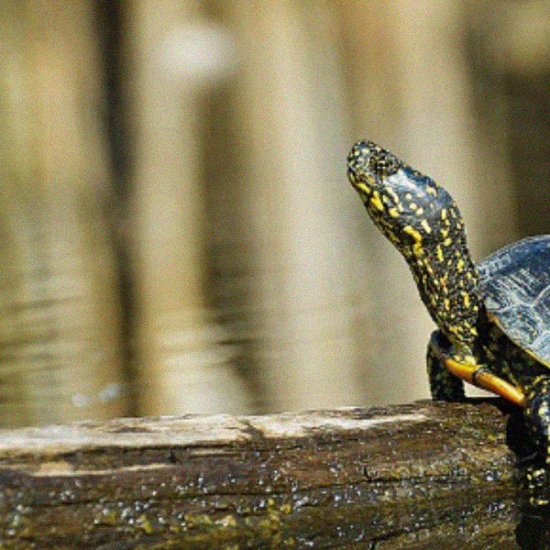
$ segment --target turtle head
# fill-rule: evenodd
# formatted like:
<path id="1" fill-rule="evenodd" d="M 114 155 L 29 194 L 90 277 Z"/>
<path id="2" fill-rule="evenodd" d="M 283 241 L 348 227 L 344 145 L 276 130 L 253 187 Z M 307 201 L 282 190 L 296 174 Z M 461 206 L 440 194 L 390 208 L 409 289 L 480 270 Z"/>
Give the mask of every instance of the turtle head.
<path id="1" fill-rule="evenodd" d="M 469 345 L 476 336 L 482 305 L 477 289 L 478 275 L 467 248 L 463 221 L 459 210 L 449 193 L 428 177 L 411 168 L 391 153 L 370 141 L 360 141 L 354 145 L 348 157 L 348 176 L 352 185 L 359 194 L 371 218 L 384 235 L 393 243 L 405 258 L 411 268 L 421 296 L 432 317 L 441 329 L 452 341 Z"/>
<path id="2" fill-rule="evenodd" d="M 452 198 L 447 191 L 439 186 L 431 179 L 412 169 L 390 152 L 371 142 L 362 141 L 355 144 L 348 157 L 348 174 L 350 181 L 360 196 L 370 216 L 376 225 L 407 259 L 414 260 L 415 256 L 424 256 L 448 237 L 451 224 L 461 224 L 460 215 Z"/>

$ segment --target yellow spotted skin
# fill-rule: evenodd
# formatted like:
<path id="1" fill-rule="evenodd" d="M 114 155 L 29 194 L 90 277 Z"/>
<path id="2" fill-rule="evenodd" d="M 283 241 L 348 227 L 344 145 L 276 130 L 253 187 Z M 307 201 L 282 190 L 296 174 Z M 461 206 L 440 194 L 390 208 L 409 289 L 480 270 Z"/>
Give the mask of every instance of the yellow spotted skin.
<path id="1" fill-rule="evenodd" d="M 348 156 L 348 177 L 376 226 L 396 247 L 405 259 L 411 270 L 421 298 L 439 329 L 433 333 L 428 349 L 428 371 L 433 399 L 460 400 L 464 398 L 463 380 L 493 392 L 523 408 L 532 438 L 540 447 L 550 468 L 550 236 L 521 241 L 496 253 L 476 266 L 472 260 L 467 245 L 463 219 L 457 206 L 449 193 L 430 178 L 413 169 L 388 151 L 370 141 L 360 141 L 355 144 Z M 522 303 L 525 295 L 532 303 Z M 519 281 L 518 289 L 511 287 Z"/>
<path id="2" fill-rule="evenodd" d="M 370 216 L 381 231 L 401 252 L 410 266 L 422 299 L 435 322 L 452 340 L 469 348 L 478 330 L 480 318 L 484 318 L 482 302 L 476 292 L 477 280 L 476 271 L 468 251 L 460 212 L 450 195 L 431 179 L 410 168 L 392 154 L 371 142 L 358 142 L 348 157 L 348 172 L 350 181 L 361 197 Z M 458 278 L 451 284 L 448 274 L 453 272 L 468 272 L 468 276 Z"/>

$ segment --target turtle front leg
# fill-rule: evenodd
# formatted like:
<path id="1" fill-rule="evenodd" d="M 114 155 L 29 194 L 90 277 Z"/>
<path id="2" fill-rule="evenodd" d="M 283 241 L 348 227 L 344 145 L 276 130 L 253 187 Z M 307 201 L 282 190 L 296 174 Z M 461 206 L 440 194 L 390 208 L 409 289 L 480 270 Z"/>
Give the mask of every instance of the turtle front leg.
<path id="1" fill-rule="evenodd" d="M 464 401 L 465 397 L 464 384 L 462 380 L 451 373 L 440 359 L 441 355 L 436 349 L 440 350 L 445 347 L 449 347 L 450 343 L 440 330 L 433 332 L 428 345 L 427 356 L 427 367 L 429 379 L 431 395 L 433 400 L 441 401 L 456 402 Z"/>
<path id="2" fill-rule="evenodd" d="M 473 356 L 464 354 L 455 356 L 450 342 L 441 332 L 437 331 L 432 334 L 428 350 L 428 368 L 433 399 L 450 401 L 459 401 L 464 399 L 464 387 L 460 381 L 465 381 L 478 387 L 500 396 L 518 405 L 523 407 L 525 403 L 525 396 L 522 388 L 509 382 L 492 372 L 486 365 L 477 363 Z"/>

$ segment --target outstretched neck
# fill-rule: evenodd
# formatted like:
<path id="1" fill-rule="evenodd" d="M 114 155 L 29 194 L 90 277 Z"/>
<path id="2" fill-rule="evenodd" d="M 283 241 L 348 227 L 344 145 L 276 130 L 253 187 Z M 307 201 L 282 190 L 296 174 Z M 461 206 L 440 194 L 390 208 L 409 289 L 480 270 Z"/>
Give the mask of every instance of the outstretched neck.
<path id="1" fill-rule="evenodd" d="M 462 347 L 471 348 L 486 317 L 483 302 L 478 292 L 479 276 L 467 247 L 463 221 L 458 208 L 449 193 L 430 178 L 409 167 L 391 153 L 371 142 L 357 142 L 348 158 L 348 173 L 351 182 L 360 195 L 371 218 L 384 235 L 393 243 L 406 259 L 412 271 L 422 299 L 435 322 L 450 340 Z"/>
<path id="2" fill-rule="evenodd" d="M 479 333 L 481 324 L 486 317 L 483 303 L 479 293 L 479 275 L 468 250 L 462 222 L 451 223 L 442 231 L 441 223 L 431 231 L 435 234 L 414 232 L 410 244 L 400 249 L 411 269 L 420 295 L 434 321 L 450 340 L 461 346 L 471 347 Z M 455 204 L 441 211 L 441 215 L 458 220 L 460 215 Z"/>

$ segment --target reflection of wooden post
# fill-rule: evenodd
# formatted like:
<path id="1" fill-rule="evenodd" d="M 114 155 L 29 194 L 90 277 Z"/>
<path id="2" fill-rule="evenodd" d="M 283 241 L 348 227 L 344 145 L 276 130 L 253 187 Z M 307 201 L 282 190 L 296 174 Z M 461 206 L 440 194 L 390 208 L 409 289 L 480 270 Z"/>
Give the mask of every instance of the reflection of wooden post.
<path id="1" fill-rule="evenodd" d="M 262 328 L 262 368 L 267 377 L 272 409 L 298 409 L 356 403 L 361 400 L 362 392 L 357 382 L 353 344 L 350 333 L 353 322 L 351 282 L 347 274 L 349 264 L 348 239 L 340 217 L 346 199 L 345 168 L 346 145 L 342 125 L 343 108 L 334 37 L 330 32 L 330 10 L 324 5 L 254 0 L 250 2 L 233 2 L 228 9 L 239 41 L 242 69 L 240 112 L 244 122 L 241 135 L 250 156 L 246 160 L 251 171 L 249 217 L 254 229 L 249 237 L 255 244 L 257 263 L 255 268 L 258 321 Z"/>
<path id="2" fill-rule="evenodd" d="M 547 118 L 548 104 L 548 73 L 550 69 L 550 3 L 537 0 L 522 2 L 497 2 L 485 0 L 467 3 L 467 22 L 469 29 L 469 53 L 473 63 L 471 79 L 473 100 L 478 114 L 476 121 L 477 154 L 479 165 L 476 181 L 478 189 L 488 189 L 478 195 L 479 209 L 485 213 L 483 226 L 485 251 L 490 252 L 523 236 L 548 233 L 550 220 L 547 206 L 550 202 L 548 145 L 550 141 Z"/>
<path id="3" fill-rule="evenodd" d="M 55 343 L 51 351 L 57 371 L 56 381 L 64 395 L 58 405 L 62 418 L 110 417 L 124 414 L 125 409 L 121 394 L 120 321 L 112 255 L 103 215 L 108 179 L 102 138 L 97 120 L 100 102 L 99 87 L 98 46 L 92 39 L 95 29 L 93 2 L 56 1 L 36 2 L 28 13 L 34 36 L 32 53 L 37 72 L 36 90 L 41 128 L 38 140 L 42 161 L 44 208 L 42 221 L 45 242 L 44 259 L 47 273 L 46 292 L 52 300 L 50 329 L 55 333 Z"/>
<path id="4" fill-rule="evenodd" d="M 3 229 L 10 234 L 11 251 L 0 260 L 9 263 L 1 272 L 9 272 L 13 292 L 2 292 L 2 354 L 0 365 L 2 385 L 18 378 L 21 386 L 16 397 L 10 394 L 10 386 L 3 388 L 0 413 L 10 415 L 3 423 L 38 423 L 87 418 L 107 418 L 125 413 L 118 341 L 119 320 L 112 258 L 103 217 L 107 177 L 98 120 L 98 71 L 92 2 L 55 1 L 30 1 L 22 11 L 19 2 L 2 3 L 2 7 L 10 17 L 11 33 L 2 37 L 9 44 L 16 37 L 18 51 L 4 47 L 1 63 L 8 78 L 1 79 L 3 120 L 12 118 L 2 131 L 9 135 L 2 149 L 3 182 L 10 199 L 2 204 Z M 12 417 L 19 412 L 11 406 L 15 400 L 25 412 L 23 418 Z"/>
<path id="5" fill-rule="evenodd" d="M 128 47 L 135 60 L 133 96 L 135 100 L 136 153 L 135 172 L 136 198 L 136 240 L 139 305 L 139 343 L 143 413 L 150 414 L 243 411 L 243 398 L 229 371 L 227 353 L 219 344 L 222 336 L 217 328 L 209 322 L 203 285 L 204 275 L 203 202 L 201 193 L 199 143 L 200 105 L 192 83 L 182 79 L 178 73 L 178 29 L 184 28 L 195 3 L 170 0 L 143 0 L 133 4 L 132 19 Z"/>
<path id="6" fill-rule="evenodd" d="M 29 424 L 34 420 L 30 404 L 26 400 L 25 373 L 20 351 L 27 332 L 20 321 L 21 304 L 30 302 L 25 297 L 25 287 L 35 273 L 36 261 L 36 230 L 30 212 L 37 212 L 31 185 L 31 178 L 36 162 L 30 151 L 32 142 L 31 107 L 28 97 L 30 85 L 28 78 L 25 53 L 27 45 L 22 32 L 23 26 L 17 0 L 0 4 L 0 49 L 3 53 L 0 59 L 0 126 L 2 130 L 0 136 L 0 238 L 0 426 L 15 426 Z"/>

